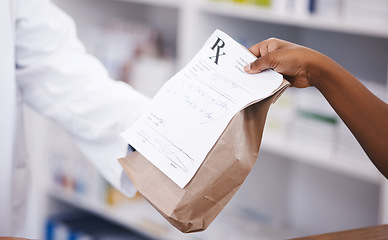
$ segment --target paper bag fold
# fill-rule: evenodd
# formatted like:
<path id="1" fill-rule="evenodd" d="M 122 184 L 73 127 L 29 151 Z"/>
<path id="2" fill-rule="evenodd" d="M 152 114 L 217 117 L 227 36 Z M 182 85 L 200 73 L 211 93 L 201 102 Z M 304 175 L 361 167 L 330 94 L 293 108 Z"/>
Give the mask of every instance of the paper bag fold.
<path id="1" fill-rule="evenodd" d="M 181 188 L 138 152 L 134 152 L 119 160 L 123 168 L 138 190 L 162 216 L 178 229 L 184 233 L 201 231 L 205 230 L 222 210 L 237 191 L 248 175 L 257 159 L 264 126 L 268 110 L 272 102 L 276 100 L 285 88 L 290 85 L 285 80 L 282 85 L 269 97 L 247 107 L 236 114 L 213 147 L 192 179 L 185 187 Z"/>

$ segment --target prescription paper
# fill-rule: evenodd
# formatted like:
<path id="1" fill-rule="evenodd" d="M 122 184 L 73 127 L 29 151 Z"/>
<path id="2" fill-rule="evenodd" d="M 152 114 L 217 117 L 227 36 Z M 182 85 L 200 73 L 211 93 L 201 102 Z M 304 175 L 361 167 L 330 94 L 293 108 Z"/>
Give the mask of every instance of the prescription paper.
<path id="1" fill-rule="evenodd" d="M 282 84 L 283 76 L 271 70 L 252 75 L 244 72 L 243 67 L 256 59 L 249 51 L 222 31 L 216 30 L 193 59 L 164 85 L 155 96 L 149 107 L 131 127 L 122 133 L 123 138 L 148 160 L 178 185 L 181 189 L 191 180 L 204 160 L 235 114 L 246 106 L 269 96 Z"/>

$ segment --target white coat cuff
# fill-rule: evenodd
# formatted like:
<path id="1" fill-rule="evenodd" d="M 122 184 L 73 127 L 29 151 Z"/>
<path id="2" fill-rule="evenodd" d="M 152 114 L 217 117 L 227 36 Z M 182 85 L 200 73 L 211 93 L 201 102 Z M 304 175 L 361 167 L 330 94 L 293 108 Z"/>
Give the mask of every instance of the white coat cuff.
<path id="1" fill-rule="evenodd" d="M 133 197 L 136 195 L 137 191 L 137 190 L 132 182 L 125 172 L 126 171 L 122 170 L 120 180 L 120 189 L 119 189 L 122 193 L 128 197 Z M 128 146 L 128 154 L 132 152 L 133 152 L 133 148 L 130 146 Z"/>

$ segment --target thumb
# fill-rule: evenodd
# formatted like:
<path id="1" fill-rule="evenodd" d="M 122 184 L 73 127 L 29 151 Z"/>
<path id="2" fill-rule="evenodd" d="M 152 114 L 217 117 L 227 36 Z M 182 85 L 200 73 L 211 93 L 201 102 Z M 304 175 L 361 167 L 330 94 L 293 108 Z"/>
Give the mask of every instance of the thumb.
<path id="1" fill-rule="evenodd" d="M 276 64 L 271 57 L 272 54 L 270 53 L 267 54 L 257 59 L 253 62 L 245 66 L 244 69 L 247 73 L 253 74 L 261 72 L 267 69 L 272 69 L 276 68 Z"/>

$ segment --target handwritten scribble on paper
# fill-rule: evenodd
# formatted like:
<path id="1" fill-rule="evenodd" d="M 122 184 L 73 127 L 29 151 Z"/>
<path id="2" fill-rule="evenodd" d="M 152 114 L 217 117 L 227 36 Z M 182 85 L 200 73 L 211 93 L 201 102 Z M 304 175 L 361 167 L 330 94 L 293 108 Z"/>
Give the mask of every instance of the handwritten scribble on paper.
<path id="1" fill-rule="evenodd" d="M 151 145 L 159 152 L 169 159 L 170 161 L 171 159 L 171 166 L 176 167 L 174 168 L 178 167 L 184 171 L 184 172 L 188 172 L 189 168 L 193 166 L 193 162 L 191 158 L 181 149 L 176 146 L 161 136 L 154 136 L 146 131 L 142 130 L 137 132 L 137 134 L 141 137 L 143 142 L 146 142 Z"/>
<path id="2" fill-rule="evenodd" d="M 191 83 L 192 79 L 187 81 L 182 81 L 179 86 L 172 86 L 167 89 L 166 92 L 177 101 L 184 105 L 191 110 L 194 111 L 196 115 L 202 116 L 198 123 L 205 124 L 218 119 L 222 118 L 229 109 L 230 101 L 226 99 L 221 95 L 218 96 L 211 92 L 212 90 L 205 85 L 201 84 L 201 85 Z"/>

